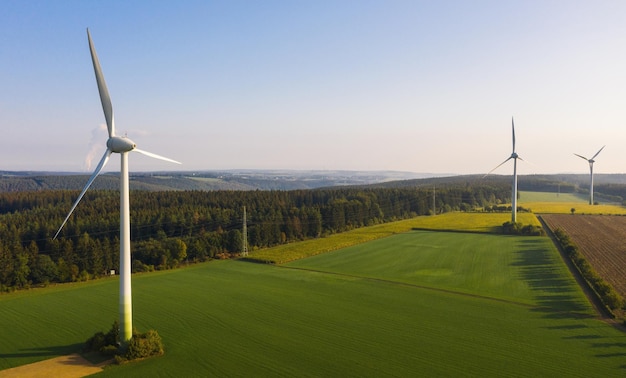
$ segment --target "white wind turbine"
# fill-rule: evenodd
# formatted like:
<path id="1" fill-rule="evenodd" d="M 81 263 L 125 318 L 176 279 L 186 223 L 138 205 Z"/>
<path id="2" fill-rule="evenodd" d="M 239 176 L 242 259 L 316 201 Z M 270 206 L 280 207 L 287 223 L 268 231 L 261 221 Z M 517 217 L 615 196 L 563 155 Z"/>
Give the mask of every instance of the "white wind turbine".
<path id="1" fill-rule="evenodd" d="M 132 336 L 132 312 L 131 279 L 130 230 L 129 189 L 129 182 L 127 152 L 134 151 L 155 158 L 179 164 L 177 161 L 135 148 L 136 144 L 124 136 L 117 136 L 115 132 L 114 119 L 112 105 L 96 52 L 88 28 L 87 30 L 88 40 L 95 74 L 100 97 L 107 125 L 109 137 L 106 144 L 107 148 L 101 160 L 80 194 L 54 237 L 55 239 L 90 186 L 108 161 L 111 153 L 119 153 L 121 158 L 120 185 L 120 300 L 119 304 L 120 322 L 120 337 L 122 342 L 127 342 Z"/>
<path id="2" fill-rule="evenodd" d="M 508 161 L 512 159 L 514 163 L 513 172 L 512 195 L 512 222 L 514 223 L 516 222 L 517 206 L 517 173 L 516 171 L 517 159 L 524 160 L 520 157 L 519 157 L 515 150 L 515 138 L 514 121 L 512 117 L 512 153 L 509 158 L 508 158 L 485 175 L 484 177 L 488 175 L 504 164 Z"/>
<path id="3" fill-rule="evenodd" d="M 585 160 L 589 163 L 590 171 L 590 195 L 589 204 L 592 205 L 594 204 L 593 191 L 594 178 L 593 177 L 593 165 L 595 161 L 596 160 L 594 160 L 605 147 L 604 145 L 592 158 L 588 159 L 585 157 L 578 154 L 573 154 Z"/>

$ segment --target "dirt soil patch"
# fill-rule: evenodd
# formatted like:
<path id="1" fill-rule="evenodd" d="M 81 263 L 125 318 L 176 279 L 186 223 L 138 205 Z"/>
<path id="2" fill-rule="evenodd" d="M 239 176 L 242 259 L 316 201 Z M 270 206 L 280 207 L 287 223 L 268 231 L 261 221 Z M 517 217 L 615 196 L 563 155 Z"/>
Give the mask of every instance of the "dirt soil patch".
<path id="1" fill-rule="evenodd" d="M 52 377 L 57 378 L 76 378 L 83 377 L 97 373 L 103 370 L 103 367 L 112 361 L 107 361 L 97 364 L 93 364 L 78 354 L 72 354 L 17 367 L 0 371 L 0 378 L 36 378 L 43 377 L 48 378 Z"/>

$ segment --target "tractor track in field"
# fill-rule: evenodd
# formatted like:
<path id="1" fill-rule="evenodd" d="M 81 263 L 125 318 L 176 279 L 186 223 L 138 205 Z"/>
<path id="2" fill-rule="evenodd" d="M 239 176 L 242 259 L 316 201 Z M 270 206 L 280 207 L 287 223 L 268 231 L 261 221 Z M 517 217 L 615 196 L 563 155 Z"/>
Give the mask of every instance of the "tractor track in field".
<path id="1" fill-rule="evenodd" d="M 581 313 L 566 311 L 556 311 L 548 306 L 539 306 L 512 300 L 487 296 L 459 291 L 403 282 L 379 278 L 344 273 L 332 272 L 308 268 L 293 267 L 280 265 L 276 265 L 277 268 L 297 270 L 331 275 L 343 277 L 354 278 L 394 285 L 414 288 L 431 291 L 444 293 L 463 297 L 481 299 L 489 301 L 510 304 L 530 309 L 535 311 L 548 312 L 555 314 L 562 314 L 571 316 L 575 318 L 592 318 L 593 316 L 586 313 Z"/>

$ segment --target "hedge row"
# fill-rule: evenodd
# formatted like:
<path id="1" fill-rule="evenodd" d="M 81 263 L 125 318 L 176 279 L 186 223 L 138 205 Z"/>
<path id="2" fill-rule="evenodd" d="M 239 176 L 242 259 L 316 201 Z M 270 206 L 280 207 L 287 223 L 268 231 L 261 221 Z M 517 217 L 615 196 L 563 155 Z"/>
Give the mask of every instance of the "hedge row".
<path id="1" fill-rule="evenodd" d="M 601 301 L 611 310 L 616 310 L 624 307 L 625 303 L 624 299 L 615 291 L 613 287 L 602 279 L 587 261 L 583 255 L 579 252 L 578 248 L 564 231 L 556 228 L 553 232 L 559 243 L 562 249 L 575 265 L 583 277 L 597 293 Z"/>

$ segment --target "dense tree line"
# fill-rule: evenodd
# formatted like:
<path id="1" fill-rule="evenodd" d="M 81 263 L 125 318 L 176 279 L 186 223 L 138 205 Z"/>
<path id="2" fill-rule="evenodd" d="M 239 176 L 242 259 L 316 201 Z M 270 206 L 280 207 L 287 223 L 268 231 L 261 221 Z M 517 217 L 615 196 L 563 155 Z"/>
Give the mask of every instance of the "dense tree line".
<path id="1" fill-rule="evenodd" d="M 459 185 L 434 191 L 422 188 L 350 188 L 282 191 L 174 191 L 160 192 L 132 191 L 131 196 L 131 226 L 133 271 L 173 268 L 184 262 L 194 262 L 227 257 L 242 250 L 243 240 L 242 228 L 243 206 L 247 209 L 248 246 L 250 250 L 341 232 L 355 228 L 427 214 L 464 210 L 510 201 L 510 188 L 506 185 Z M 0 192 L 0 285 L 2 289 L 27 287 L 34 284 L 77 281 L 105 275 L 111 270 L 117 270 L 119 262 L 119 196 L 117 191 L 91 191 L 86 194 L 57 239 L 52 238 L 77 196 L 77 191 Z"/>
<path id="2" fill-rule="evenodd" d="M 626 185 L 622 184 L 595 184 L 594 187 L 594 193 L 596 197 L 600 197 L 602 199 L 620 203 L 625 204 L 624 198 L 626 198 Z"/>

